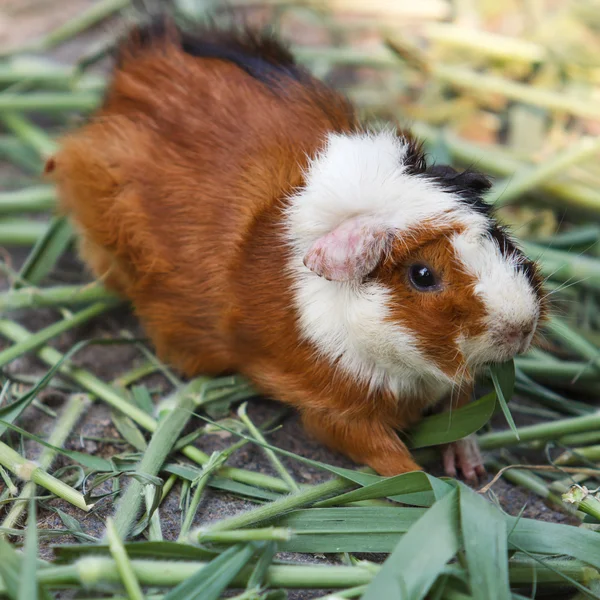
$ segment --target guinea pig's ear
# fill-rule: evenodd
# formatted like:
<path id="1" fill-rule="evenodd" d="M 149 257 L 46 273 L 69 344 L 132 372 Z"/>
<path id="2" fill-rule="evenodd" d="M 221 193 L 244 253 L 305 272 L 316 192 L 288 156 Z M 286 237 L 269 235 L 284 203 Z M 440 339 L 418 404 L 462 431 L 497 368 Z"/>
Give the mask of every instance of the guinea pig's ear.
<path id="1" fill-rule="evenodd" d="M 360 281 L 373 271 L 382 257 L 392 238 L 390 231 L 378 225 L 373 217 L 360 216 L 345 221 L 336 228 L 315 241 L 308 251 L 304 258 L 304 265 L 318 275 L 332 281 Z"/>

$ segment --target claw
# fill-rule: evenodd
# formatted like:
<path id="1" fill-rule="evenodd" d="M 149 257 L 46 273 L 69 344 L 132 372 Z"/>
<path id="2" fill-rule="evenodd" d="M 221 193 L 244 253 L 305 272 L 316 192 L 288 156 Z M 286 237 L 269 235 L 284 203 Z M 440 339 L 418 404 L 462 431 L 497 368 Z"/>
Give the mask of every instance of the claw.
<path id="1" fill-rule="evenodd" d="M 459 469 L 464 477 L 467 481 L 476 482 L 479 477 L 485 476 L 486 472 L 478 444 L 477 439 L 473 434 L 462 439 L 447 445 L 443 449 L 443 459 L 444 469 L 447 475 L 451 477 L 456 477 Z"/>

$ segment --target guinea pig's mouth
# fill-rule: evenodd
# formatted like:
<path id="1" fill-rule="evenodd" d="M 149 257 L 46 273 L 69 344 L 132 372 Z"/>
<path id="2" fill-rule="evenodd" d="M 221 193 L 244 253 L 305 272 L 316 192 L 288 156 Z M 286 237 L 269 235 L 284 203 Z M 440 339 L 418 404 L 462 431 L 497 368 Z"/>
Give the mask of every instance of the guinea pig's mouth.
<path id="1" fill-rule="evenodd" d="M 503 350 L 508 356 L 506 360 L 520 354 L 527 352 L 531 346 L 535 333 L 535 325 L 531 325 L 524 328 L 516 327 L 513 329 L 507 331 L 503 331 L 497 338 L 498 348 Z"/>
<path id="2" fill-rule="evenodd" d="M 535 327 L 528 327 L 505 331 L 507 330 L 491 332 L 486 335 L 475 338 L 467 339 L 463 339 L 462 347 L 465 358 L 468 364 L 473 367 L 479 367 L 491 364 L 504 362 L 510 360 L 516 356 L 527 352 L 531 347 L 535 334 Z"/>

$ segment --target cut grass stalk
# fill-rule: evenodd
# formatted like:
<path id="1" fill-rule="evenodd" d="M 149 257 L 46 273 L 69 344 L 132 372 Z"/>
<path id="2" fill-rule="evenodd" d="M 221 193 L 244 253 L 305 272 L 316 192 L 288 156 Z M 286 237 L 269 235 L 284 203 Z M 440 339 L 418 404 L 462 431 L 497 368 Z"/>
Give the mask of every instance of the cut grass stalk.
<path id="1" fill-rule="evenodd" d="M 46 232 L 47 224 L 40 221 L 34 221 L 26 219 L 0 219 L 0 246 L 31 246 Z"/>
<path id="2" fill-rule="evenodd" d="M 158 424 L 154 418 L 135 406 L 125 399 L 113 388 L 85 370 L 66 363 L 58 371 L 76 382 L 84 389 L 106 402 L 111 406 L 124 413 L 134 421 L 148 431 L 154 432 Z M 253 472 L 231 467 L 224 467 L 217 472 L 221 476 L 243 483 L 283 493 L 287 492 L 287 486 L 281 479 L 260 473 Z M 0 334 L 16 342 L 23 341 L 31 335 L 26 329 L 14 322 L 0 319 Z M 46 347 L 38 349 L 37 354 L 45 363 L 52 367 L 60 363 L 64 358 L 62 354 L 52 348 Z M 181 449 L 183 455 L 202 466 L 209 460 L 209 456 L 194 446 L 189 445 Z"/>
<path id="3" fill-rule="evenodd" d="M 431 40 L 447 46 L 457 47 L 471 52 L 475 56 L 485 55 L 495 59 L 511 62 L 517 62 L 533 63 L 540 62 L 546 58 L 547 52 L 543 46 L 526 40 L 453 24 L 454 23 L 431 23 L 426 26 L 425 35 Z"/>
<path id="4" fill-rule="evenodd" d="M 91 306 L 86 308 L 35 333 L 31 334 L 24 340 L 13 345 L 0 353 L 0 368 L 26 353 L 37 349 L 55 337 L 75 327 L 84 323 L 101 314 L 111 308 L 111 304 L 107 303 L 96 303 Z"/>
<path id="5" fill-rule="evenodd" d="M 591 159 L 600 152 L 600 137 L 595 139 L 591 138 L 584 138 L 577 143 L 540 164 L 531 168 L 521 169 L 507 181 L 499 181 L 486 196 L 486 200 L 498 207 L 512 203 L 527 193 L 539 187 L 545 182 L 553 179 L 562 177 L 569 167 Z"/>
<path id="6" fill-rule="evenodd" d="M 100 96 L 94 93 L 82 91 L 68 93 L 54 92 L 37 92 L 25 94 L 9 93 L 3 92 L 0 96 L 0 113 L 17 111 L 28 112 L 33 111 L 51 113 L 69 111 L 77 111 L 88 112 L 97 108 L 100 103 Z"/>
<path id="7" fill-rule="evenodd" d="M 551 491 L 561 494 L 561 495 L 568 491 L 568 490 L 572 485 L 577 484 L 583 483 L 589 479 L 590 477 L 589 473 L 571 473 L 566 477 L 562 479 L 552 481 L 548 486 Z"/>
<path id="8" fill-rule="evenodd" d="M 369 583 L 373 576 L 373 570 L 357 566 L 336 566 L 272 565 L 267 570 L 265 583 L 271 587 L 322 588 L 345 588 Z M 45 568 L 39 571 L 39 582 L 47 588 L 56 588 L 82 584 L 90 588 L 106 583 L 119 583 L 120 579 L 115 562 L 110 557 L 83 557 L 72 565 Z M 138 580 L 142 585 L 168 587 L 178 585 L 205 567 L 209 563 L 196 561 L 174 562 L 133 559 L 131 565 Z M 233 580 L 233 585 L 243 586 L 250 575 L 251 569 L 246 568 Z M 4 592 L 5 586 L 0 584 L 0 593 Z"/>
<path id="9" fill-rule="evenodd" d="M 57 447 L 62 447 L 76 424 L 91 404 L 89 397 L 81 394 L 73 394 L 67 402 L 53 430 L 47 440 L 50 445 Z M 9 529 L 16 527 L 28 501 L 36 495 L 37 486 L 35 482 L 29 481 L 24 486 L 19 496 L 5 517 L 1 527 Z M 45 471 L 49 470 L 56 456 L 57 452 L 53 448 L 45 447 L 37 461 L 39 469 Z M 0 531 L 0 538 L 5 537 Z"/>
<path id="10" fill-rule="evenodd" d="M 157 476 L 161 468 L 188 421 L 192 417 L 196 402 L 194 397 L 200 386 L 206 383 L 207 378 L 197 378 L 175 393 L 176 401 L 173 410 L 158 423 L 142 459 L 136 469 L 137 473 L 153 477 Z M 144 489 L 147 484 L 134 477 L 130 482 L 117 507 L 115 514 L 115 527 L 121 536 L 126 540 L 134 524 L 144 496 Z"/>
<path id="11" fill-rule="evenodd" d="M 589 224 L 573 228 L 566 231 L 562 231 L 554 235 L 536 240 L 537 243 L 542 245 L 546 244 L 550 247 L 557 249 L 563 249 L 568 250 L 574 247 L 583 247 L 588 248 L 597 244 L 600 240 L 600 226 L 596 224 Z"/>
<path id="12" fill-rule="evenodd" d="M 28 212 L 40 212 L 52 209 L 56 203 L 56 193 L 52 186 L 40 185 L 9 192 L 0 193 L 0 215 L 11 214 L 17 212 L 21 213 Z"/>
<path id="13" fill-rule="evenodd" d="M 112 519 L 108 517 L 106 523 L 106 534 L 110 552 L 117 566 L 123 586 L 127 592 L 128 596 L 131 600 L 144 600 L 144 595 L 134 572 L 133 571 L 129 557 L 124 547 L 118 532 Z"/>
<path id="14" fill-rule="evenodd" d="M 269 448 L 262 446 L 261 448 L 275 469 L 286 483 L 290 491 L 298 492 L 300 489 L 298 485 L 289 473 L 275 453 Z M 243 402 L 238 409 L 238 415 L 247 428 L 251 436 L 253 437 L 263 444 L 267 443 L 264 437 L 258 429 L 254 425 L 247 414 L 247 402 Z"/>
<path id="15" fill-rule="evenodd" d="M 596 383 L 598 380 L 598 374 L 591 364 L 584 362 L 577 362 L 543 361 L 526 357 L 516 357 L 515 364 L 522 372 L 531 377 L 559 383 L 567 383 L 571 385 L 577 382 L 589 382 Z"/>
<path id="16" fill-rule="evenodd" d="M 573 330 L 563 321 L 555 316 L 551 316 L 545 326 L 550 332 L 581 357 L 589 361 L 589 362 L 598 373 L 600 373 L 600 353 L 597 347 L 589 342 L 584 338 Z"/>
<path id="17" fill-rule="evenodd" d="M 600 442 L 600 430 L 598 431 L 593 431 L 576 434 L 569 435 L 559 438 L 558 441 L 559 444 L 565 446 L 571 446 L 591 444 L 595 444 Z"/>
<path id="18" fill-rule="evenodd" d="M 588 415 L 522 427 L 518 429 L 520 437 L 520 443 L 530 442 L 536 440 L 546 440 L 557 439 L 565 435 L 582 432 L 595 430 L 600 428 L 600 412 L 596 412 Z M 509 430 L 492 432 L 479 436 L 479 443 L 482 450 L 490 450 L 507 446 L 515 445 L 519 443 L 513 432 Z"/>
<path id="19" fill-rule="evenodd" d="M 294 54 L 300 62 L 311 64 L 318 62 L 324 62 L 331 64 L 349 66 L 358 66 L 372 68 L 398 68 L 399 63 L 394 54 L 386 49 L 368 53 L 364 51 L 348 47 L 321 47 L 295 46 L 293 49 Z"/>
<path id="20" fill-rule="evenodd" d="M 197 529 L 197 539 L 198 543 L 209 542 L 216 543 L 231 544 L 255 541 L 268 541 L 285 542 L 290 540 L 293 534 L 292 530 L 284 528 L 270 527 L 265 528 L 245 529 L 237 529 L 233 531 L 212 531 L 208 530 L 202 533 Z"/>
<path id="21" fill-rule="evenodd" d="M 573 95 L 520 83 L 493 75 L 479 73 L 468 68 L 444 65 L 435 65 L 430 68 L 433 77 L 453 87 L 468 91 L 477 96 L 495 94 L 526 104 L 587 119 L 600 119 L 600 109 L 596 103 Z"/>
<path id="22" fill-rule="evenodd" d="M 0 463 L 22 480 L 35 483 L 80 509 L 87 512 L 93 506 L 86 503 L 82 494 L 58 479 L 47 473 L 34 462 L 21 457 L 18 453 L 4 443 L 0 441 Z"/>
<path id="23" fill-rule="evenodd" d="M 588 461 L 594 463 L 600 461 L 600 445 L 591 445 L 593 446 L 579 447 L 575 447 L 559 456 L 554 462 L 558 465 L 569 465 L 581 463 L 583 461 Z"/>
<path id="24" fill-rule="evenodd" d="M 120 387 L 125 388 L 139 380 L 151 374 L 155 373 L 158 369 L 156 365 L 151 362 L 146 362 L 121 375 L 114 380 L 113 385 Z"/>
<path id="25" fill-rule="evenodd" d="M 585 286 L 600 290 L 600 260 L 585 255 L 552 249 L 530 242 L 522 242 L 521 244 L 526 253 L 533 259 L 539 261 L 543 274 L 549 276 L 558 281 L 573 281 Z"/>
<path id="26" fill-rule="evenodd" d="M 574 505 L 579 510 L 591 516 L 598 521 L 600 521 L 600 500 L 584 486 L 576 484 L 563 494 L 562 498 L 564 502 Z"/>
<path id="27" fill-rule="evenodd" d="M 69 90 L 73 89 L 73 68 L 36 56 L 16 55 L 0 64 L 0 85 L 4 86 L 24 82 L 32 83 L 52 89 Z M 106 81 L 104 77 L 92 74 L 87 75 L 78 79 L 74 88 L 80 90 L 99 90 L 103 88 Z"/>
<path id="28" fill-rule="evenodd" d="M 42 159 L 48 158 L 56 151 L 57 145 L 43 130 L 18 113 L 12 112 L 1 112 L 0 119 L 4 125 L 16 135 L 19 139 L 38 153 Z"/>
<path id="29" fill-rule="evenodd" d="M 369 584 L 380 569 L 379 565 L 360 566 L 318 565 L 271 565 L 266 572 L 265 584 L 273 588 L 321 589 L 334 588 L 342 589 Z M 118 584 L 121 580 L 115 561 L 109 557 L 92 556 L 80 558 L 73 564 L 61 566 L 48 566 L 38 572 L 38 583 L 49 589 L 82 585 L 92 588 L 106 584 Z M 565 585 L 565 581 L 561 574 L 567 575 L 574 580 L 585 584 L 598 579 L 598 572 L 577 560 L 545 559 L 543 564 L 529 560 L 513 560 L 509 565 L 510 581 L 515 585 L 530 585 L 535 578 L 539 585 Z M 191 577 L 209 563 L 198 561 L 170 561 L 131 559 L 133 572 L 142 586 L 172 587 Z M 244 586 L 252 570 L 246 567 L 232 582 L 232 586 Z M 6 589 L 3 582 L 0 586 L 0 593 L 4 593 Z"/>
<path id="30" fill-rule="evenodd" d="M 545 89 L 522 83 L 494 75 L 479 72 L 465 67 L 441 64 L 437 64 L 424 59 L 423 64 L 418 65 L 421 70 L 426 70 L 430 77 L 451 86 L 468 92 L 477 97 L 484 95 L 497 95 L 526 104 L 557 112 L 590 119 L 600 119 L 600 110 L 593 101 L 549 89 Z M 404 41 L 396 42 L 390 39 L 386 44 L 393 50 L 392 55 L 398 57 L 404 62 L 409 62 L 413 56 L 424 56 L 421 52 L 411 48 L 409 52 L 395 51 L 396 44 L 401 49 L 409 46 Z"/>
<path id="31" fill-rule="evenodd" d="M 114 301 L 118 298 L 100 284 L 95 282 L 90 284 L 57 286 L 49 288 L 25 287 L 0 293 L 0 313 L 7 311 L 28 308 L 57 307 L 74 306 L 82 304 L 89 304 L 95 302 L 109 302 Z"/>
<path id="32" fill-rule="evenodd" d="M 329 594 L 320 597 L 314 600 L 336 600 L 340 598 L 357 598 L 361 596 L 366 591 L 367 587 L 365 584 L 360 586 L 354 586 L 354 587 L 339 591 L 333 594 Z"/>

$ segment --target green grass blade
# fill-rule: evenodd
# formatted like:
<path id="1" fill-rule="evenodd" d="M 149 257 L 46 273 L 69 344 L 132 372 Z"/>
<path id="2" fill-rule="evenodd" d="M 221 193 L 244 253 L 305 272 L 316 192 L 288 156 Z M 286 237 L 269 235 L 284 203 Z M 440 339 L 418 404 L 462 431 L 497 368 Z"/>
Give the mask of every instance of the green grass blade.
<path id="1" fill-rule="evenodd" d="M 425 506 L 429 506 L 453 490 L 452 485 L 422 472 L 411 472 L 388 478 L 383 478 L 376 482 L 356 490 L 345 493 L 315 504 L 314 507 L 326 507 L 364 500 L 387 497 L 396 501 Z"/>
<path id="2" fill-rule="evenodd" d="M 390 598 L 400 598 L 408 600 L 418 600 L 424 598 L 428 591 L 449 561 L 455 556 L 461 545 L 459 521 L 458 490 L 453 490 L 441 499 L 418 520 L 403 537 L 393 552 L 385 562 L 381 570 L 369 585 L 361 600 L 379 600 Z"/>
<path id="3" fill-rule="evenodd" d="M 486 600 L 510 600 L 511 596 L 508 571 L 507 524 L 505 517 L 496 507 L 466 486 L 459 484 L 459 506 L 461 526 L 471 587 L 471 593 L 474 598 L 486 598 Z"/>
<path id="4" fill-rule="evenodd" d="M 129 557 L 115 528 L 113 520 L 109 517 L 106 523 L 106 530 L 110 553 L 114 559 L 116 564 L 124 587 L 130 600 L 144 600 L 144 596 L 138 581 L 133 571 Z"/>
<path id="5" fill-rule="evenodd" d="M 10 218 L 0 218 L 0 244 L 3 246 L 30 246 L 38 241 L 48 229 L 46 223 L 29 219 Z"/>
<path id="6" fill-rule="evenodd" d="M 0 575 L 4 584 L 5 591 L 11 600 L 18 600 L 20 570 L 21 558 L 10 544 L 5 539 L 0 539 Z"/>
<path id="7" fill-rule="evenodd" d="M 68 221 L 63 217 L 54 217 L 50 223 L 45 233 L 37 242 L 25 262 L 19 274 L 21 279 L 26 281 L 33 285 L 38 285 L 53 269 L 58 260 L 71 243 L 73 238 L 73 231 Z"/>
<path id="8" fill-rule="evenodd" d="M 0 426 L 12 430 L 29 439 L 31 439 L 44 446 L 51 449 L 57 453 L 61 454 L 68 457 L 84 466 L 96 471 L 109 472 L 114 471 L 112 463 L 108 460 L 101 457 L 81 452 L 69 450 L 52 445 L 41 438 L 17 426 L 0 419 Z"/>
<path id="9" fill-rule="evenodd" d="M 139 464 L 136 468 L 139 472 L 154 476 L 158 475 L 175 442 L 192 416 L 195 403 L 195 395 L 207 379 L 198 377 L 179 389 L 174 394 L 174 405 L 171 411 L 163 418 L 159 422 Z M 125 539 L 130 533 L 142 501 L 144 490 L 144 483 L 133 479 L 120 500 L 115 515 L 115 524 L 121 536 Z"/>
<path id="10" fill-rule="evenodd" d="M 256 544 L 248 544 L 244 546 L 234 546 L 224 552 L 191 577 L 174 588 L 170 593 L 165 596 L 164 600 L 217 600 L 223 591 L 250 559 L 254 554 L 257 548 Z"/>
<path id="11" fill-rule="evenodd" d="M 515 368 L 513 360 L 497 365 L 490 366 L 490 376 L 492 380 L 498 401 L 502 409 L 504 415 L 512 431 L 518 440 L 520 439 L 519 433 L 511 414 L 508 406 L 508 402 L 512 396 L 514 390 L 515 378 Z"/>
<path id="12" fill-rule="evenodd" d="M 143 452 L 147 447 L 147 443 L 142 433 L 131 419 L 122 413 L 113 410 L 111 413 L 111 419 L 115 427 L 124 440 L 128 442 L 135 449 Z"/>
<path id="13" fill-rule="evenodd" d="M 500 364 L 495 364 L 490 366 L 490 372 L 495 375 L 502 392 L 504 398 L 508 403 L 514 394 L 515 381 L 516 377 L 514 360 L 510 360 Z"/>
<path id="14" fill-rule="evenodd" d="M 521 518 L 507 517 L 508 521 L 509 535 L 508 540 L 509 548 L 522 549 L 530 553 L 552 555 L 566 555 L 577 559 L 600 570 L 600 537 L 596 531 L 560 524 Z"/>
<path id="15" fill-rule="evenodd" d="M 405 533 L 426 513 L 424 508 L 385 506 L 379 507 L 318 508 L 297 510 L 270 523 L 275 526 L 293 530 L 294 535 L 289 541 L 278 544 L 278 551 L 321 553 L 352 552 L 391 552 Z"/>
<path id="16" fill-rule="evenodd" d="M 494 413 L 496 402 L 496 394 L 491 393 L 459 409 L 438 414 L 425 418 L 413 429 L 407 435 L 409 448 L 414 449 L 449 443 L 463 438 L 478 431 L 487 423 Z"/>
<path id="17" fill-rule="evenodd" d="M 258 559 L 247 582 L 247 590 L 260 589 L 264 582 L 268 568 L 271 564 L 279 546 L 274 542 L 268 542 L 265 546 Z"/>
<path id="18" fill-rule="evenodd" d="M 37 529 L 36 508 L 35 499 L 32 498 L 29 503 L 29 509 L 22 565 L 20 574 L 18 600 L 38 600 L 38 588 L 36 575 L 37 567 L 38 542 Z"/>
<path id="19" fill-rule="evenodd" d="M 135 402 L 137 406 L 149 414 L 153 415 L 154 409 L 154 404 L 150 393 L 145 385 L 136 385 L 131 388 L 132 397 Z"/>
<path id="20" fill-rule="evenodd" d="M 11 346 L 0 353 L 0 368 L 24 354 L 28 352 L 36 350 L 50 340 L 64 332 L 90 320 L 111 308 L 111 304 L 100 303 L 96 303 L 87 307 L 36 332 L 29 335 L 26 339 Z"/>
<path id="21" fill-rule="evenodd" d="M 29 187 L 13 191 L 0 193 L 0 214 L 5 215 L 11 213 L 34 212 L 50 210 L 56 204 L 56 192 L 52 186 L 38 185 L 39 186 Z"/>
<path id="22" fill-rule="evenodd" d="M 18 290 L 11 290 L 0 294 L 0 312 L 26 308 L 76 306 L 82 304 L 89 304 L 102 301 L 109 301 L 117 299 L 115 295 L 110 293 L 100 284 L 96 282 L 91 284 L 77 285 L 54 286 L 49 288 L 25 287 Z"/>
<path id="23" fill-rule="evenodd" d="M 211 487 L 232 493 L 250 499 L 271 501 L 280 498 L 280 494 L 242 483 L 214 475 L 207 484 Z M 163 468 L 163 472 L 174 474 L 181 478 L 191 482 L 201 475 L 202 470 L 191 465 L 168 463 Z"/>

